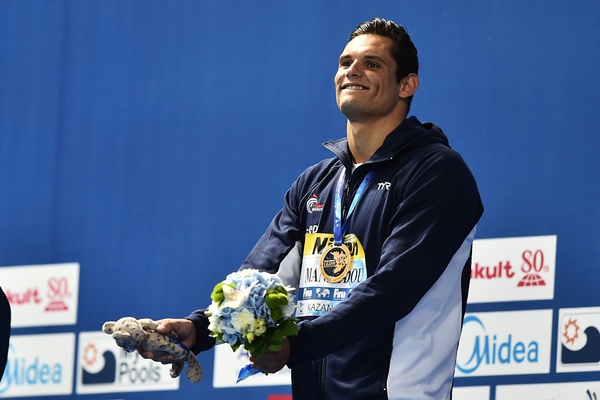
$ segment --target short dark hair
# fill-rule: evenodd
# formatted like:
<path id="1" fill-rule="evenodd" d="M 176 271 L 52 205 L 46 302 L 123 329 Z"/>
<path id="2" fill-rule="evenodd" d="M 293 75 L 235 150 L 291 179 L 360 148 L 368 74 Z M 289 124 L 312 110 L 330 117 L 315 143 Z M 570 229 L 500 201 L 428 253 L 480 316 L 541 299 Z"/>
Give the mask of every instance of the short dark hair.
<path id="1" fill-rule="evenodd" d="M 417 49 L 412 41 L 410 36 L 404 27 L 392 21 L 381 18 L 374 18 L 369 21 L 363 22 L 350 34 L 349 41 L 360 35 L 367 34 L 373 34 L 390 38 L 394 43 L 392 50 L 392 55 L 397 63 L 397 78 L 398 82 L 409 74 L 412 73 L 418 74 L 418 70 L 419 66 Z"/>
<path id="2" fill-rule="evenodd" d="M 373 34 L 390 38 L 394 43 L 392 50 L 392 56 L 395 60 L 397 64 L 396 78 L 398 82 L 411 73 L 418 74 L 419 65 L 418 56 L 418 52 L 407 31 L 403 26 L 392 21 L 381 18 L 374 18 L 369 21 L 361 22 L 350 35 L 349 41 L 360 35 L 367 34 Z M 412 101 L 412 95 L 407 101 L 409 109 Z"/>

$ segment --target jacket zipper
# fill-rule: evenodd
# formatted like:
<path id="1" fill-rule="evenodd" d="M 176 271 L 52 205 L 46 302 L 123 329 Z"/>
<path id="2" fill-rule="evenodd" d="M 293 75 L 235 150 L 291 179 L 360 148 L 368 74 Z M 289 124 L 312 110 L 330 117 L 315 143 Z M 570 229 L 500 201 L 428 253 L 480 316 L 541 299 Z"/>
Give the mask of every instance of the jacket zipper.
<path id="1" fill-rule="evenodd" d="M 351 185 L 350 184 L 352 178 L 352 174 L 346 174 L 343 192 L 342 197 L 343 195 L 342 202 L 342 214 L 341 216 L 342 220 L 342 224 L 346 219 L 349 206 L 350 190 Z"/>
<path id="2" fill-rule="evenodd" d="M 346 220 L 348 212 L 354 196 L 358 190 L 359 182 L 360 180 L 356 177 L 362 177 L 363 180 L 367 173 L 368 172 L 363 171 L 357 174 L 357 170 L 349 170 L 352 172 L 348 173 L 348 169 L 346 169 L 346 174 L 343 192 L 342 205 L 342 223 Z"/>

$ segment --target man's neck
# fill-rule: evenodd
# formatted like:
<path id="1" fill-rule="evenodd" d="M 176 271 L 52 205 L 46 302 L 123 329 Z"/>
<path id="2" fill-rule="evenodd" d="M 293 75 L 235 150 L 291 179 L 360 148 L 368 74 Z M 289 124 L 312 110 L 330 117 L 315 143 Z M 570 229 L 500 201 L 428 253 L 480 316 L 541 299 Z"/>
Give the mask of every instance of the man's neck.
<path id="1" fill-rule="evenodd" d="M 372 122 L 367 123 L 347 121 L 347 135 L 349 148 L 352 154 L 355 163 L 362 163 L 368 160 L 381 146 L 388 135 L 403 122 L 405 118 L 397 120 Z"/>

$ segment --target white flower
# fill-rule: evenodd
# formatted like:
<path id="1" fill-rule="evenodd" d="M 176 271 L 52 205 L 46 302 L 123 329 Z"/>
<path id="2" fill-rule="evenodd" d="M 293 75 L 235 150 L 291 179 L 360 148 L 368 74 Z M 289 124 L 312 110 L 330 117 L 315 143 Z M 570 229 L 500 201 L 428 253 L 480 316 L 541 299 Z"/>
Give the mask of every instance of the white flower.
<path id="1" fill-rule="evenodd" d="M 249 288 L 242 290 L 238 290 L 227 285 L 223 285 L 223 293 L 225 297 L 224 301 L 221 303 L 220 308 L 224 308 L 229 307 L 235 309 L 239 308 L 244 302 L 248 297 L 249 292 Z"/>
<path id="2" fill-rule="evenodd" d="M 289 319 L 292 318 L 295 311 L 296 305 L 295 305 L 293 296 L 288 296 L 289 301 L 287 305 L 283 306 L 282 307 L 283 314 L 285 319 Z"/>
<path id="3" fill-rule="evenodd" d="M 240 333 L 244 333 L 249 331 L 253 331 L 255 321 L 254 316 L 248 309 L 242 309 L 232 314 L 231 321 L 232 325 L 236 330 L 236 331 Z"/>
<path id="4" fill-rule="evenodd" d="M 213 331 L 222 332 L 222 331 L 219 326 L 220 321 L 219 312 L 220 312 L 218 304 L 214 303 L 211 303 L 207 310 L 209 314 L 210 314 L 208 318 L 209 322 L 208 330 Z"/>

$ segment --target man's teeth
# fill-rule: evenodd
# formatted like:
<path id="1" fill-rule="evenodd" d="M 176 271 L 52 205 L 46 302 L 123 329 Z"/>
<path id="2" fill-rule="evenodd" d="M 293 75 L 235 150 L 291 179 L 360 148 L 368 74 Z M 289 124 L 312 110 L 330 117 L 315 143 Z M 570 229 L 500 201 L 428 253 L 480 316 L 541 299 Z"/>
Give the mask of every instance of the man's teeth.
<path id="1" fill-rule="evenodd" d="M 361 86 L 349 85 L 351 86 L 346 86 L 345 89 L 360 90 L 365 90 L 365 88 Z"/>

